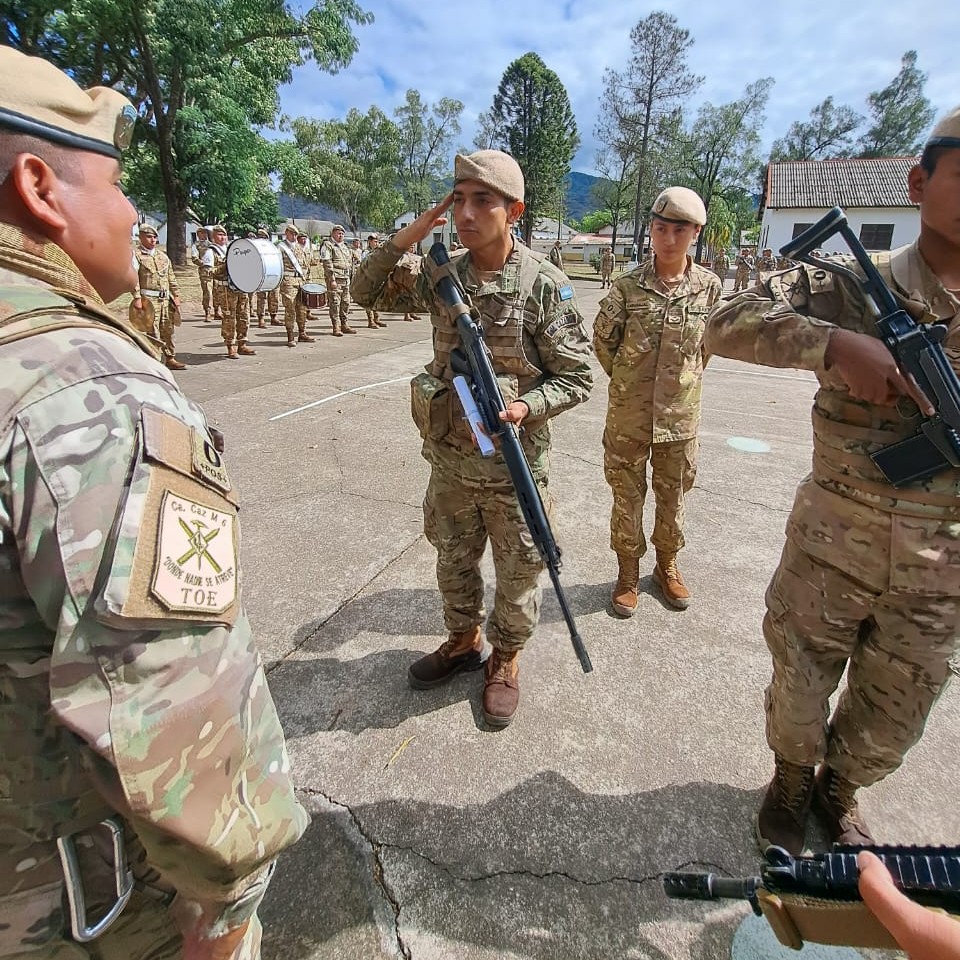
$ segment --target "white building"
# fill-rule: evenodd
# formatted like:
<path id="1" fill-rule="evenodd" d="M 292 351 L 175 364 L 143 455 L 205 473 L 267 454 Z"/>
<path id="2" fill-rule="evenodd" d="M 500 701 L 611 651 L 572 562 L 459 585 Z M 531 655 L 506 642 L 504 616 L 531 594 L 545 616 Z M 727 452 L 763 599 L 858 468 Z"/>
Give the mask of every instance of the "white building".
<path id="1" fill-rule="evenodd" d="M 918 208 L 909 200 L 906 175 L 919 159 L 908 157 L 865 159 L 838 159 L 818 161 L 795 161 L 769 164 L 761 203 L 762 217 L 758 249 L 770 248 L 775 251 L 812 225 L 836 205 L 843 208 L 851 228 L 868 250 L 888 250 L 910 243 L 919 235 L 920 223 Z M 834 236 L 819 248 L 825 253 L 849 253 L 841 237 Z"/>
<path id="2" fill-rule="evenodd" d="M 425 252 L 433 242 L 441 242 L 449 248 L 453 241 L 459 241 L 453 222 L 452 209 L 447 212 L 447 224 L 435 227 L 431 238 L 423 241 L 422 247 Z M 395 231 L 408 226 L 416 219 L 417 215 L 413 211 L 409 211 L 396 218 L 394 225 Z"/>

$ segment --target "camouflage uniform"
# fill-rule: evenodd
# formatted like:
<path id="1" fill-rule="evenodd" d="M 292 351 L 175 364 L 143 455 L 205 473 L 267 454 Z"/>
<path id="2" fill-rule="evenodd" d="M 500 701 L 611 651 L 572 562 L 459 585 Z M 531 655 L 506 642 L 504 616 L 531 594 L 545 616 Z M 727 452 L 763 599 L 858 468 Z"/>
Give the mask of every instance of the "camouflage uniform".
<path id="1" fill-rule="evenodd" d="M 179 297 L 179 288 L 169 257 L 157 247 L 149 251 L 138 245 L 133 252 L 138 265 L 138 286 L 134 293 L 134 299 L 140 298 L 143 305 L 140 311 L 133 311 L 131 318 L 134 323 L 142 322 L 142 331 L 162 340 L 166 358 L 175 358 L 175 348 L 173 340 L 174 327 L 180 324 L 180 311 L 171 304 L 171 297 Z"/>
<path id="2" fill-rule="evenodd" d="M 561 246 L 558 241 L 551 249 L 548 256 L 549 261 L 560 270 L 563 271 L 563 263 Z"/>
<path id="3" fill-rule="evenodd" d="M 789 762 L 809 766 L 824 759 L 829 768 L 855 785 L 867 786 L 896 770 L 908 749 L 920 738 L 928 713 L 950 676 L 949 658 L 956 652 L 960 630 L 960 498 L 960 470 L 948 470 L 919 485 L 893 489 L 867 456 L 879 447 L 914 433 L 917 409 L 913 401 L 901 397 L 895 409 L 853 399 L 838 376 L 824 369 L 824 353 L 835 326 L 876 337 L 874 320 L 855 282 L 803 264 L 722 306 L 712 315 L 706 338 L 709 352 L 763 365 L 814 370 L 821 384 L 813 405 L 814 448 L 812 473 L 801 483 L 787 525 L 787 538 L 780 564 L 767 591 L 764 635 L 773 658 L 773 677 L 766 694 L 767 738 L 772 750 Z M 915 245 L 873 257 L 894 291 L 919 322 L 951 321 L 945 347 L 951 366 L 960 373 L 960 303 L 931 272 Z M 831 718 L 828 703 L 849 661 L 848 679 Z"/>
<path id="4" fill-rule="evenodd" d="M 771 255 L 762 255 L 756 259 L 756 276 L 758 283 L 767 279 L 771 273 L 775 272 L 778 268 L 777 258 Z"/>
<path id="5" fill-rule="evenodd" d="M 214 319 L 221 321 L 221 329 L 223 332 L 223 323 L 232 305 L 228 295 L 230 291 L 225 272 L 226 252 L 227 247 L 209 242 L 201 258 L 200 275 L 211 284 L 212 292 L 212 300 Z"/>
<path id="6" fill-rule="evenodd" d="M 380 320 L 379 311 L 369 308 L 364 308 L 369 325 L 380 327 L 387 327 L 386 323 Z M 360 263 L 375 250 L 379 248 L 379 238 L 372 236 L 368 238 L 368 244 L 366 248 L 361 251 Z"/>
<path id="7" fill-rule="evenodd" d="M 331 238 L 325 241 L 321 247 L 319 256 L 324 272 L 327 289 L 327 299 L 329 312 L 334 332 L 349 329 L 350 287 L 350 279 L 353 268 L 353 259 L 352 252 L 343 241 L 337 242 Z"/>
<path id="8" fill-rule="evenodd" d="M 390 242 L 363 259 L 351 289 L 358 304 L 390 311 L 430 311 L 433 328 L 434 358 L 411 383 L 413 415 L 424 441 L 422 452 L 432 469 L 424 502 L 424 531 L 438 552 L 437 577 L 443 599 L 445 627 L 452 633 L 469 630 L 484 621 L 483 585 L 478 566 L 488 538 L 491 542 L 497 581 L 493 612 L 486 630 L 491 643 L 501 651 L 519 651 L 532 634 L 539 617 L 541 559 L 530 539 L 502 455 L 483 458 L 474 445 L 451 384 L 450 351 L 460 343 L 457 331 L 421 269 L 424 260 L 404 253 Z M 507 404 L 518 398 L 530 406 L 521 440 L 544 503 L 549 506 L 549 418 L 587 399 L 593 382 L 588 362 L 590 347 L 568 279 L 518 241 L 501 271 L 480 283 L 467 251 L 453 253 L 454 270 L 478 311 Z"/>
<path id="9" fill-rule="evenodd" d="M 205 320 L 209 319 L 211 307 L 211 282 L 202 265 L 203 256 L 210 244 L 208 239 L 197 239 L 191 248 L 191 262 L 197 267 L 202 296 L 202 304 Z"/>
<path id="10" fill-rule="evenodd" d="M 610 286 L 615 259 L 611 248 L 604 248 L 601 254 L 601 260 L 600 264 L 601 272 L 601 288 Z"/>
<path id="11" fill-rule="evenodd" d="M 751 255 L 738 254 L 735 260 L 735 276 L 733 293 L 745 289 L 750 285 L 751 275 L 754 269 L 755 264 L 754 259 Z"/>
<path id="12" fill-rule="evenodd" d="M 256 311 L 259 325 L 265 325 L 264 320 L 265 306 L 270 318 L 271 324 L 274 325 L 280 323 L 276 319 L 279 309 L 279 304 L 278 287 L 268 291 L 257 291 Z"/>
<path id="13" fill-rule="evenodd" d="M 610 376 L 608 410 L 603 440 L 605 476 L 613 491 L 610 548 L 620 557 L 643 557 L 647 548 L 642 526 L 644 500 L 647 487 L 647 460 L 651 460 L 656 515 L 651 541 L 659 552 L 673 555 L 683 546 L 684 495 L 693 485 L 696 474 L 697 445 L 704 352 L 702 339 L 707 313 L 721 295 L 721 285 L 712 272 L 691 262 L 679 285 L 670 290 L 656 277 L 654 257 L 618 279 L 602 302 L 594 326 L 594 348 L 603 369 Z"/>
<path id="14" fill-rule="evenodd" d="M 281 282 L 278 287 L 279 295 L 284 308 L 284 323 L 289 344 L 295 342 L 296 336 L 306 336 L 307 310 L 301 299 L 300 290 L 308 275 L 309 270 L 308 253 L 297 244 L 282 240 L 278 243 L 283 263 L 283 272 Z"/>
<path id="15" fill-rule="evenodd" d="M 239 597 L 237 501 L 200 409 L 183 396 L 146 338 L 107 312 L 98 295 L 59 246 L 35 241 L 13 226 L 0 224 L 0 739 L 0 955 L 37 958 L 180 958 L 182 939 L 167 910 L 172 899 L 216 912 L 227 930 L 252 919 L 237 958 L 257 957 L 260 933 L 254 914 L 276 855 L 300 835 L 308 822 L 294 795 L 283 736 Z M 115 901 L 111 857 L 100 822 L 111 816 L 122 828 L 137 889 L 117 922 L 89 946 L 68 941 L 63 907 L 65 876 L 54 839 L 75 833 L 79 869 L 93 917 Z"/>
<path id="16" fill-rule="evenodd" d="M 729 266 L 729 260 L 725 252 L 719 250 L 714 257 L 712 265 L 712 270 L 720 280 L 722 285 L 725 281 Z"/>

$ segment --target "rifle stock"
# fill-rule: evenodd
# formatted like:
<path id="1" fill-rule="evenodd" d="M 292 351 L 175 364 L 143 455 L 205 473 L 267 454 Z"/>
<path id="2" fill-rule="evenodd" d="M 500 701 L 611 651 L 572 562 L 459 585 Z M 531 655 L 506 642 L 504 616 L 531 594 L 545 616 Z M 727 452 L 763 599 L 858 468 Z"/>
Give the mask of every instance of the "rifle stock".
<path id="1" fill-rule="evenodd" d="M 456 373 L 470 376 L 473 391 L 487 435 L 498 440 L 525 522 L 547 568 L 575 651 L 584 673 L 592 671 L 592 663 L 576 624 L 559 578 L 561 552 L 556 542 L 539 493 L 521 445 L 516 425 L 499 420 L 506 407 L 491 361 L 482 330 L 473 318 L 457 286 L 448 274 L 443 274 L 433 283 L 443 302 L 455 313 L 465 363 L 454 354 L 452 365 Z M 438 242 L 431 247 L 428 256 L 439 268 L 450 262 L 445 246 Z"/>

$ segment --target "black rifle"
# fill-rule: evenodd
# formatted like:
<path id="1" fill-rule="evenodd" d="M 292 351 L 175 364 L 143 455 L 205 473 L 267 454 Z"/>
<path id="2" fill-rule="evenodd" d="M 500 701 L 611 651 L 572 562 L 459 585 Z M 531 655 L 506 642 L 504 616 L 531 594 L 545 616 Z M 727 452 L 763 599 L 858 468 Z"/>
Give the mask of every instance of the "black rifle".
<path id="1" fill-rule="evenodd" d="M 757 894 L 762 889 L 774 894 L 797 894 L 824 900 L 859 901 L 857 854 L 866 849 L 879 857 L 891 874 L 896 887 L 911 899 L 925 906 L 941 908 L 953 913 L 960 913 L 960 847 L 875 846 L 871 847 L 835 845 L 830 853 L 794 857 L 781 847 L 769 846 L 765 854 L 766 860 L 759 876 L 744 878 L 719 877 L 711 873 L 667 873 L 663 875 L 663 887 L 667 896 L 674 898 L 709 900 L 733 898 L 748 900 L 756 914 L 761 915 Z"/>
<path id="2" fill-rule="evenodd" d="M 868 304 L 875 316 L 881 338 L 894 357 L 901 371 L 914 379 L 935 408 L 933 416 L 923 416 L 917 431 L 910 437 L 887 445 L 871 454 L 871 459 L 894 488 L 927 479 L 945 469 L 960 467 L 960 383 L 941 346 L 948 330 L 945 323 L 918 324 L 901 308 L 859 240 L 849 227 L 844 212 L 836 206 L 826 216 L 780 249 L 781 255 L 851 278 L 863 288 Z M 811 256 L 811 252 L 836 233 L 843 237 L 865 275 L 866 280 L 845 266 Z"/>
<path id="3" fill-rule="evenodd" d="M 433 284 L 444 303 L 454 312 L 462 347 L 462 356 L 458 358 L 456 349 L 450 362 L 456 372 L 469 376 L 471 389 L 480 411 L 486 432 L 492 438 L 497 438 L 527 526 L 549 573 L 575 651 L 584 673 L 592 671 L 592 664 L 571 612 L 559 578 L 561 552 L 556 542 L 539 493 L 514 425 L 500 420 L 499 415 L 506 407 L 481 328 L 472 317 L 457 285 L 448 273 L 442 273 Z M 431 247 L 428 256 L 439 268 L 450 262 L 446 247 L 440 241 Z"/>

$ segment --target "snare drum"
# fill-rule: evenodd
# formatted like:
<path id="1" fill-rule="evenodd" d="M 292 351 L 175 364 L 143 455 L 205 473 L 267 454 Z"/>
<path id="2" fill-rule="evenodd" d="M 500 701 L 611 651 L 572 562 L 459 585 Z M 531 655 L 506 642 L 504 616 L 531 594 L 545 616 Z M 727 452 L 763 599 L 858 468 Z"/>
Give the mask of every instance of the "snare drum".
<path id="1" fill-rule="evenodd" d="M 262 238 L 237 238 L 230 243 L 226 252 L 226 270 L 230 281 L 236 289 L 248 294 L 276 289 L 280 284 L 283 273 L 282 253 L 269 241 Z"/>
<path id="2" fill-rule="evenodd" d="M 326 306 L 327 300 L 326 285 L 317 283 L 306 283 L 301 286 L 300 294 L 303 305 L 308 309 L 320 309 Z"/>

